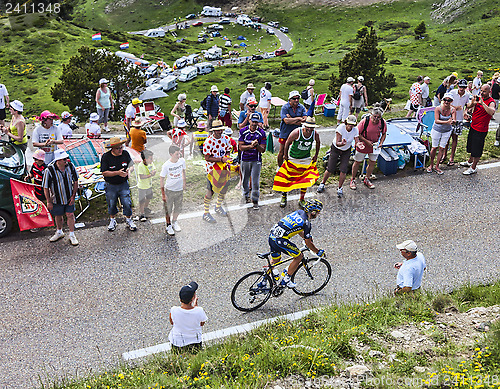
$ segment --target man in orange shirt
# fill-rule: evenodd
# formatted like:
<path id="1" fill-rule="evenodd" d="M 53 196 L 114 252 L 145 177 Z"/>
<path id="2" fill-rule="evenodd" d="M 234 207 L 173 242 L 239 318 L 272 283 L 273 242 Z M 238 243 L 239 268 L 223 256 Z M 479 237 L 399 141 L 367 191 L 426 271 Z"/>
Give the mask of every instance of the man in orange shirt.
<path id="1" fill-rule="evenodd" d="M 139 118 L 136 118 L 132 123 L 129 134 L 131 141 L 131 148 L 135 150 L 140 153 L 140 152 L 144 151 L 147 140 L 146 132 L 141 128 L 143 124 Z"/>

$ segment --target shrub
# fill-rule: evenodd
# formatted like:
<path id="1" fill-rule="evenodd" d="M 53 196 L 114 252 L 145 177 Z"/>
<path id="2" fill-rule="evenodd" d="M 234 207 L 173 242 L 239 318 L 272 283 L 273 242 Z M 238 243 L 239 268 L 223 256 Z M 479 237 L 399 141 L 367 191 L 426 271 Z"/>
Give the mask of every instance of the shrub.
<path id="1" fill-rule="evenodd" d="M 415 35 L 415 39 L 418 39 L 423 38 L 426 32 L 426 26 L 424 21 L 423 21 L 418 25 L 417 25 L 414 31 Z"/>
<path id="2" fill-rule="evenodd" d="M 448 295 L 438 295 L 432 302 L 432 306 L 435 311 L 440 313 L 444 312 L 445 308 L 449 307 L 450 306 L 454 303 L 453 299 Z"/>

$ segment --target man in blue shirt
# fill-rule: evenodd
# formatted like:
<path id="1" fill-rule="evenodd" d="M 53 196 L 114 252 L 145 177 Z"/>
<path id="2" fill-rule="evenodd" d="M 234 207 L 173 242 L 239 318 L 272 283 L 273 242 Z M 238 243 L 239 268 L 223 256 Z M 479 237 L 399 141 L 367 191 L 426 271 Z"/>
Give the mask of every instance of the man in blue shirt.
<path id="1" fill-rule="evenodd" d="M 240 112 L 240 115 L 238 121 L 238 127 L 240 130 L 245 127 L 251 125 L 251 117 L 255 114 L 259 115 L 259 119 L 258 121 L 259 127 L 262 127 L 263 117 L 261 113 L 256 111 L 258 104 L 255 98 L 250 97 L 247 101 L 246 105 L 247 109 Z"/>
<path id="2" fill-rule="evenodd" d="M 280 148 L 277 159 L 279 168 L 283 163 L 285 147 L 285 144 L 288 137 L 293 130 L 301 126 L 306 119 L 306 111 L 304 106 L 299 103 L 300 95 L 299 91 L 291 91 L 289 94 L 289 101 L 281 108 L 281 118 L 279 140 Z"/>
<path id="3" fill-rule="evenodd" d="M 207 129 L 209 132 L 212 126 L 212 122 L 218 118 L 219 112 L 219 102 L 218 89 L 216 85 L 212 85 L 210 95 L 208 95 L 206 102 L 208 120 L 207 125 Z"/>
<path id="4" fill-rule="evenodd" d="M 394 291 L 395 295 L 408 293 L 420 289 L 423 273 L 426 268 L 425 258 L 422 253 L 418 252 L 416 243 L 412 240 L 407 240 L 396 246 L 400 250 L 401 254 L 405 258 L 405 262 L 397 262 L 394 266 L 398 270 L 397 279 L 397 285 Z"/>

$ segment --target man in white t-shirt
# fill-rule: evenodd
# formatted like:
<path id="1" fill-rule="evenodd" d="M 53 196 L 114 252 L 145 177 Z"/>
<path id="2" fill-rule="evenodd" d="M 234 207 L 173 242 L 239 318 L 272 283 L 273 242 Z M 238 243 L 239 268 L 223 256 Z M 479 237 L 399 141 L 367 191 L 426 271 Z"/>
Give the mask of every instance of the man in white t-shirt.
<path id="1" fill-rule="evenodd" d="M 259 108 L 261 113 L 263 117 L 263 124 L 265 129 L 269 128 L 268 117 L 270 111 L 272 94 L 271 95 L 270 89 L 271 91 L 271 83 L 267 82 L 266 82 L 264 87 L 260 89 L 260 95 Z"/>
<path id="2" fill-rule="evenodd" d="M 126 138 L 127 140 L 126 145 L 128 146 L 130 139 L 129 133 L 130 131 L 132 121 L 135 119 L 136 115 L 136 109 L 141 103 L 142 105 L 142 100 L 138 99 L 139 98 L 134 98 L 131 103 L 126 107 L 125 112 L 125 117 L 124 122 L 126 133 Z"/>
<path id="3" fill-rule="evenodd" d="M 455 165 L 454 158 L 458 142 L 458 136 L 462 134 L 464 117 L 464 112 L 471 96 L 466 90 L 467 86 L 467 80 L 461 79 L 458 83 L 458 89 L 452 89 L 449 93 L 452 95 L 453 99 L 451 106 L 455 108 L 456 112 L 456 122 L 452 126 L 452 135 L 451 133 L 452 144 L 448 166 L 452 166 Z M 445 152 L 443 159 L 446 158 L 446 151 Z M 444 149 L 448 151 L 448 146 Z"/>
<path id="4" fill-rule="evenodd" d="M 182 287 L 179 294 L 181 306 L 175 306 L 171 308 L 169 319 L 173 327 L 168 337 L 174 351 L 183 352 L 185 351 L 194 352 L 201 350 L 202 346 L 202 328 L 208 318 L 202 307 L 198 307 L 198 299 L 196 293 L 199 285 L 193 281 Z"/>
<path id="5" fill-rule="evenodd" d="M 58 126 L 62 136 L 64 139 L 71 138 L 73 133 L 72 130 L 71 126 L 69 124 L 73 115 L 66 111 L 64 111 L 61 115 L 61 122 Z"/>
<path id="6" fill-rule="evenodd" d="M 352 105 L 353 95 L 354 93 L 353 84 L 355 81 L 355 79 L 351 77 L 348 77 L 345 84 L 342 85 L 340 89 L 339 99 L 339 103 L 337 119 L 337 125 L 346 120 L 350 113 L 350 108 Z"/>
<path id="7" fill-rule="evenodd" d="M 5 108 L 9 106 L 9 97 L 8 92 L 4 84 L 0 84 L 0 126 L 4 126 L 5 122 L 6 114 Z"/>
<path id="8" fill-rule="evenodd" d="M 252 83 L 249 83 L 245 92 L 242 93 L 240 97 L 240 102 L 239 107 L 240 105 L 240 111 L 243 111 L 246 105 L 249 98 L 252 98 L 256 100 L 256 97 L 254 93 L 255 87 Z"/>
<path id="9" fill-rule="evenodd" d="M 35 128 L 32 137 L 33 146 L 42 149 L 45 153 L 45 163 L 48 164 L 54 160 L 54 153 L 59 144 L 63 144 L 63 138 L 59 128 L 53 125 L 53 119 L 59 119 L 59 116 L 45 109 L 37 119 L 41 124 Z"/>
<path id="10" fill-rule="evenodd" d="M 397 280 L 397 285 L 394 291 L 394 295 L 403 294 L 417 290 L 420 288 L 424 270 L 426 269 L 426 263 L 425 258 L 422 253 L 418 252 L 416 243 L 412 240 L 407 240 L 396 246 L 399 250 L 405 261 L 394 264 L 394 268 L 398 269 Z"/>
<path id="11" fill-rule="evenodd" d="M 186 187 L 186 173 L 185 175 L 186 166 L 185 159 L 180 157 L 180 148 L 175 145 L 171 145 L 169 148 L 170 159 L 163 164 L 160 175 L 160 184 L 162 197 L 164 204 L 166 223 L 166 230 L 167 234 L 172 236 L 181 231 L 181 229 L 177 221 L 178 216 L 182 210 L 183 196 L 183 191 Z"/>
<path id="12" fill-rule="evenodd" d="M 481 87 L 482 85 L 482 81 L 481 79 L 483 75 L 483 72 L 478 70 L 477 75 L 473 80 L 472 92 L 472 96 L 473 94 L 475 96 L 480 94 Z"/>

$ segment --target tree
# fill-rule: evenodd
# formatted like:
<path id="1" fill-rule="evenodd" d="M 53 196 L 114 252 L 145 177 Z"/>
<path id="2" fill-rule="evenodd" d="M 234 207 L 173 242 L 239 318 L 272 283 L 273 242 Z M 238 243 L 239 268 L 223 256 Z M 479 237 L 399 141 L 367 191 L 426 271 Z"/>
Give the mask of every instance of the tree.
<path id="1" fill-rule="evenodd" d="M 375 102 L 388 97 L 392 96 L 392 88 L 396 86 L 395 77 L 393 73 L 387 73 L 383 66 L 386 60 L 383 50 L 378 48 L 378 38 L 373 27 L 360 40 L 357 48 L 345 55 L 343 59 L 339 62 L 339 75 L 331 74 L 329 89 L 332 96 L 338 96 L 341 85 L 346 82 L 347 77 L 356 77 L 362 75 L 365 79 L 364 83 L 367 88 L 369 102 Z"/>
<path id="2" fill-rule="evenodd" d="M 68 63 L 63 66 L 60 82 L 55 84 L 51 89 L 51 94 L 54 100 L 68 106 L 75 116 L 83 118 L 96 111 L 95 95 L 101 78 L 106 78 L 110 81 L 109 87 L 113 95 L 115 110 L 110 113 L 115 120 L 123 116 L 125 107 L 131 100 L 136 90 L 144 81 L 138 69 L 133 65 L 126 62 L 114 54 L 101 49 L 96 50 L 83 45 L 78 51 L 78 55 L 71 57 Z"/>
<path id="3" fill-rule="evenodd" d="M 415 39 L 419 39 L 423 38 L 426 32 L 426 26 L 424 21 L 422 21 L 414 30 L 415 35 Z"/>

